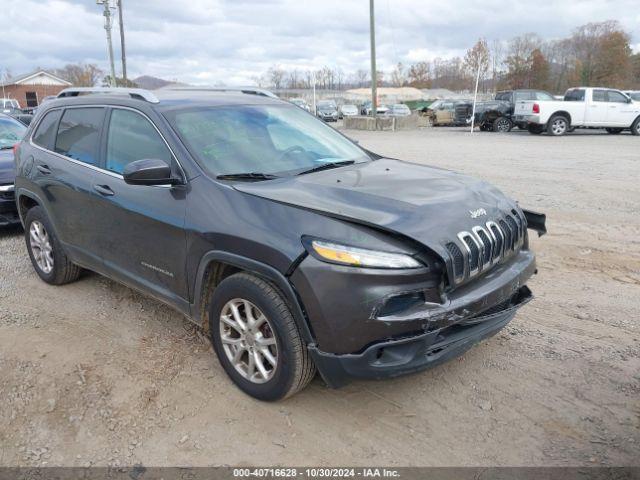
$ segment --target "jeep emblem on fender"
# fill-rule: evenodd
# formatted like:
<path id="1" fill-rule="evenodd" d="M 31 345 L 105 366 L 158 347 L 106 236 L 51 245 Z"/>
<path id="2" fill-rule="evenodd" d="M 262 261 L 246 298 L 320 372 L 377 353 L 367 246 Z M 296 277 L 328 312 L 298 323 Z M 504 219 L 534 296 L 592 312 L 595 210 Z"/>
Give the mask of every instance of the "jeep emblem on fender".
<path id="1" fill-rule="evenodd" d="M 487 214 L 486 210 L 484 208 L 480 208 L 478 209 L 469 211 L 471 218 L 473 219 L 477 218 L 481 216 L 486 216 Z"/>

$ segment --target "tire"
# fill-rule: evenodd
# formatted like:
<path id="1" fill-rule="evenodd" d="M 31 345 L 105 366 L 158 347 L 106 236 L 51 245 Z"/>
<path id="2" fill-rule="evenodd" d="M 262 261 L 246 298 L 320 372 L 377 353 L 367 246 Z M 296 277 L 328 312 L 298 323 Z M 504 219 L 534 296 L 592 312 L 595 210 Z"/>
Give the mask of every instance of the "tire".
<path id="1" fill-rule="evenodd" d="M 265 280 L 248 273 L 237 273 L 223 280 L 214 290 L 209 313 L 209 322 L 211 339 L 219 361 L 228 375 L 241 390 L 254 398 L 265 401 L 278 401 L 293 395 L 304 388 L 314 377 L 316 369 L 301 336 L 290 309 L 279 290 Z M 238 322 L 237 317 L 241 320 L 245 328 Z M 258 325 L 256 320 L 265 319 Z"/>
<path id="2" fill-rule="evenodd" d="M 28 253 L 35 271 L 44 282 L 54 285 L 61 285 L 72 282 L 78 279 L 82 270 L 69 260 L 45 212 L 39 205 L 30 209 L 25 218 L 25 239 Z"/>
<path id="3" fill-rule="evenodd" d="M 543 133 L 545 128 L 541 125 L 532 124 L 527 127 L 527 129 L 531 135 L 532 134 L 538 135 Z"/>
<path id="4" fill-rule="evenodd" d="M 639 136 L 640 134 L 640 117 L 638 117 L 634 122 L 631 127 L 631 131 L 632 135 Z"/>
<path id="5" fill-rule="evenodd" d="M 554 115 L 549 121 L 547 125 L 547 133 L 553 136 L 561 136 L 566 134 L 570 129 L 570 124 L 568 119 L 563 115 Z"/>
<path id="6" fill-rule="evenodd" d="M 621 133 L 623 129 L 621 128 L 606 128 L 607 133 L 612 134 L 612 135 L 619 134 Z"/>
<path id="7" fill-rule="evenodd" d="M 493 131 L 500 133 L 508 133 L 513 127 L 511 120 L 505 117 L 497 117 L 493 122 Z"/>

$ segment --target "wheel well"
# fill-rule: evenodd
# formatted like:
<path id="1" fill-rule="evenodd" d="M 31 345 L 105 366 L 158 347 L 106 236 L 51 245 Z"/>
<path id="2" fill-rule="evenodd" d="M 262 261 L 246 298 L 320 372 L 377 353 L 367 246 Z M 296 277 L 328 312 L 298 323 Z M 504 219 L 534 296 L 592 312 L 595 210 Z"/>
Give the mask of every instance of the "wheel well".
<path id="1" fill-rule="evenodd" d="M 19 212 L 22 219 L 24 219 L 30 209 L 34 207 L 39 205 L 37 201 L 32 198 L 22 194 L 19 198 Z"/>
<path id="2" fill-rule="evenodd" d="M 236 273 L 243 272 L 244 270 L 235 266 L 219 261 L 211 261 L 207 266 L 203 278 L 201 291 L 195 293 L 200 295 L 200 314 L 201 326 L 207 334 L 209 331 L 209 308 L 212 296 L 211 294 L 220 283 L 226 278 Z"/>
<path id="3" fill-rule="evenodd" d="M 571 116 L 568 112 L 564 111 L 558 111 L 560 112 L 555 112 L 550 118 L 550 119 L 557 116 L 562 116 L 566 118 L 568 121 L 570 125 L 571 123 Z"/>

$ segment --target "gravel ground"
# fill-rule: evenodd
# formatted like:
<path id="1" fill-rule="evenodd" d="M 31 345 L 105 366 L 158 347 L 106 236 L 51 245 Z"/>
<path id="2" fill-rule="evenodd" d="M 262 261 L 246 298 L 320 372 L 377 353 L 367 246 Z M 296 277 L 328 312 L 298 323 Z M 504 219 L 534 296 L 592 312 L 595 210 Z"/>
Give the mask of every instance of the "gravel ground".
<path id="1" fill-rule="evenodd" d="M 532 242 L 537 253 L 540 273 L 529 283 L 537 298 L 523 309 L 506 329 L 454 361 L 424 373 L 383 382 L 356 382 L 341 390 L 328 390 L 318 378 L 299 395 L 278 404 L 259 403 L 241 393 L 225 376 L 206 340 L 177 312 L 90 272 L 78 282 L 62 287 L 51 287 L 38 280 L 28 260 L 20 230 L 0 231 L 0 465 L 256 465 L 600 465 L 638 465 L 640 456 L 640 327 L 640 140 L 629 135 L 575 134 L 563 138 L 537 137 L 521 132 L 471 135 L 459 129 L 439 128 L 408 132 L 345 132 L 366 147 L 389 156 L 450 168 L 490 180 L 529 208 L 547 213 L 549 234 Z"/>

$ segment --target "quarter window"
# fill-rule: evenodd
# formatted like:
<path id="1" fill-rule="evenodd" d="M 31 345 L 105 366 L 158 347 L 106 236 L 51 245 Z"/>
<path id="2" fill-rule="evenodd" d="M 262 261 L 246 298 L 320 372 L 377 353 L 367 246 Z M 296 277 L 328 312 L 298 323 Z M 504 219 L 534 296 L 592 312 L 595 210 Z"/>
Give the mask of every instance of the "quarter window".
<path id="1" fill-rule="evenodd" d="M 161 159 L 171 166 L 172 156 L 166 145 L 154 127 L 145 117 L 131 110 L 114 109 L 111 114 L 107 143 L 106 168 L 113 172 L 122 174 L 126 165 L 134 161 L 145 159 Z"/>
<path id="2" fill-rule="evenodd" d="M 68 157 L 88 164 L 95 165 L 98 163 L 98 154 L 101 130 L 103 122 L 104 112 L 104 108 L 89 107 L 91 108 L 72 108 L 65 110 L 59 125 L 55 146 L 55 152 L 59 153 Z"/>
<path id="3" fill-rule="evenodd" d="M 53 147 L 56 131 L 62 110 L 54 110 L 45 114 L 42 120 L 39 124 L 32 138 L 33 143 L 50 151 Z"/>

